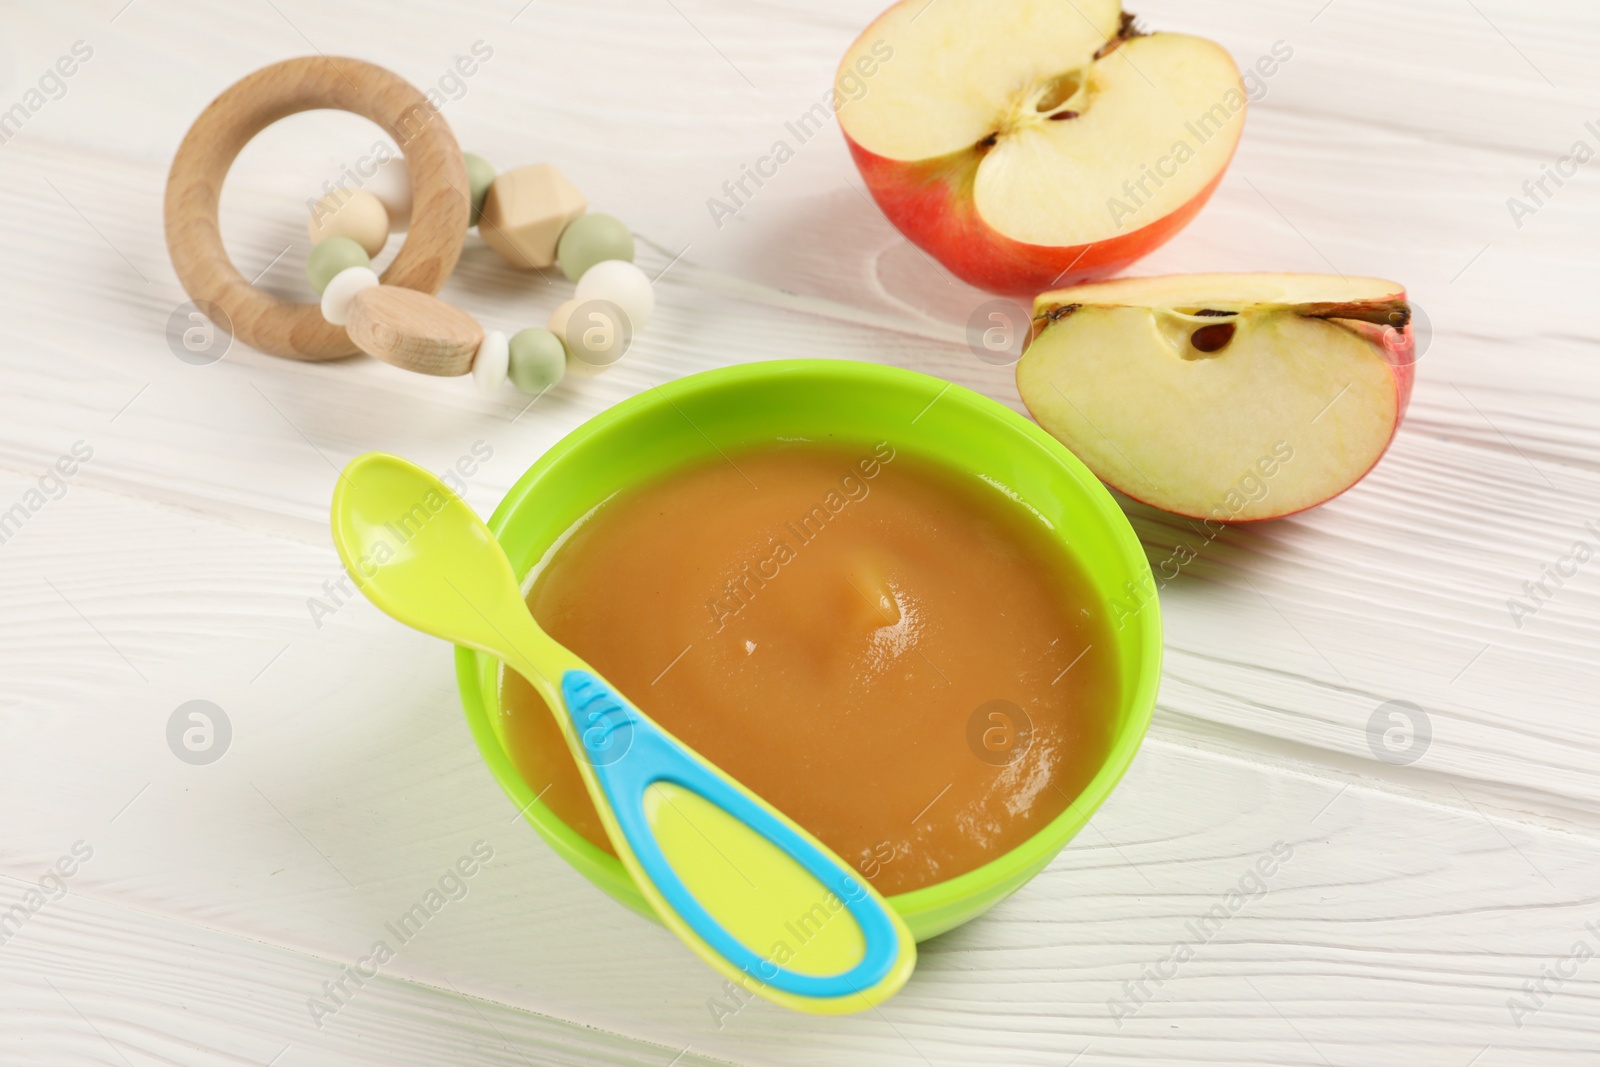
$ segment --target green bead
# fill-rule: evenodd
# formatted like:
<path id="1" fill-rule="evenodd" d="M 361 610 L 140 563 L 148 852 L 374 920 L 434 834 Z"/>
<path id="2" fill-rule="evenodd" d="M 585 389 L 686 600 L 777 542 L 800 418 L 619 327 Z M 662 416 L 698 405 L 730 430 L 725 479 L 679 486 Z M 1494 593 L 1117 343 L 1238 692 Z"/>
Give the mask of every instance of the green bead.
<path id="1" fill-rule="evenodd" d="M 473 153 L 464 153 L 463 157 L 468 176 L 471 200 L 471 209 L 469 226 L 476 226 L 479 222 L 486 195 L 496 176 L 493 166 L 484 158 Z"/>
<path id="2" fill-rule="evenodd" d="M 601 213 L 591 213 L 579 217 L 565 227 L 558 241 L 557 256 L 561 269 L 568 279 L 576 283 L 591 266 L 603 261 L 618 260 L 632 262 L 635 252 L 633 236 L 624 223 L 612 216 Z"/>
<path id="3" fill-rule="evenodd" d="M 564 375 L 566 367 L 566 353 L 564 344 L 556 334 L 542 327 L 522 329 L 511 337 L 509 343 L 510 368 L 509 377 L 520 391 L 536 395 L 558 383 Z"/>
<path id="4" fill-rule="evenodd" d="M 313 248 L 306 261 L 306 276 L 314 290 L 321 295 L 333 277 L 342 271 L 351 267 L 371 267 L 371 260 L 361 245 L 353 239 L 342 236 L 332 236 L 319 241 Z"/>

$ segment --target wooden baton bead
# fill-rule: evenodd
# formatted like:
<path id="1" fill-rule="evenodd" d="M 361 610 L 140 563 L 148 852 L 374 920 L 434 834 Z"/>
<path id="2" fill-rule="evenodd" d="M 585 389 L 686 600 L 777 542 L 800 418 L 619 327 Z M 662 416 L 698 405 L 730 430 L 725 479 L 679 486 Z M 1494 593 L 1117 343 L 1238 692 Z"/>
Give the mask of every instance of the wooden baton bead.
<path id="1" fill-rule="evenodd" d="M 363 352 L 403 369 L 436 376 L 458 376 L 470 372 L 475 354 L 484 338 L 483 328 L 467 313 L 426 293 L 387 284 L 360 290 L 351 300 L 346 328 L 350 338 Z"/>
<path id="2" fill-rule="evenodd" d="M 446 121 L 419 90 L 385 68 L 347 57 L 309 56 L 276 63 L 250 74 L 224 91 L 200 114 L 180 145 L 170 168 L 165 199 L 165 227 L 168 249 L 179 280 L 193 301 L 215 305 L 228 319 L 233 335 L 254 348 L 291 359 L 323 360 L 352 355 L 358 348 L 345 328 L 325 321 L 318 304 L 286 301 L 253 286 L 232 263 L 223 244 L 217 215 L 223 181 L 239 152 L 258 132 L 286 116 L 313 109 L 341 109 L 363 116 L 386 130 L 403 152 L 412 184 L 412 225 L 399 252 L 381 278 L 388 285 L 432 294 L 442 286 L 461 253 L 470 213 L 469 184 L 460 149 Z M 463 374 L 462 370 L 433 370 L 426 373 Z"/>

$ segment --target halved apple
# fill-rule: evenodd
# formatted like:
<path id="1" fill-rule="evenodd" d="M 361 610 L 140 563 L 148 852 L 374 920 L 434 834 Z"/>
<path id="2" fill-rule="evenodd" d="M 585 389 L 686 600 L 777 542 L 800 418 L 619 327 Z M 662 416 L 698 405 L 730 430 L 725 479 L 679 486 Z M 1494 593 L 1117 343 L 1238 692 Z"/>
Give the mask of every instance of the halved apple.
<path id="1" fill-rule="evenodd" d="M 1226 50 L 1195 36 L 1140 32 L 1115 0 L 901 0 L 868 27 L 845 54 L 835 82 L 839 121 L 857 166 L 878 205 L 903 234 L 965 281 L 992 291 L 1030 297 L 1046 288 L 1109 276 L 1164 243 L 1195 215 L 1220 182 L 1243 129 L 1247 100 L 1239 70 Z"/>
<path id="2" fill-rule="evenodd" d="M 1279 517 L 1322 503 L 1355 484 L 1375 465 L 1390 444 L 1410 399 L 1414 358 L 1409 306 L 1403 286 L 1377 278 L 1284 274 L 1213 274 L 1127 279 L 1047 292 L 1034 302 L 1034 336 L 1017 366 L 1018 390 L 1034 417 L 1107 483 L 1128 496 L 1181 515 L 1230 523 Z"/>

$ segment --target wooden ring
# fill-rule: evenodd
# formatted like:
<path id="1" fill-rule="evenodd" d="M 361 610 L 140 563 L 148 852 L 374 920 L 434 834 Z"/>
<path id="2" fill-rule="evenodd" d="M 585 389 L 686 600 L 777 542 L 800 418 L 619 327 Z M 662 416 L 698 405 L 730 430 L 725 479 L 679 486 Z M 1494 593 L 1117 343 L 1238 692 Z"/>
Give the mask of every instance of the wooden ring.
<path id="1" fill-rule="evenodd" d="M 182 286 L 193 301 L 214 303 L 229 319 L 233 335 L 252 347 L 278 356 L 304 360 L 329 360 L 358 352 L 344 327 L 326 322 L 317 304 L 286 301 L 258 289 L 237 270 L 224 248 L 217 216 L 222 186 L 233 161 L 248 142 L 269 125 L 292 114 L 315 109 L 341 109 L 365 117 L 390 133 L 406 159 L 413 187 L 412 225 L 398 254 L 381 278 L 385 283 L 434 294 L 439 290 L 459 259 L 470 219 L 469 184 L 460 148 L 444 119 L 419 90 L 389 70 L 355 58 L 311 56 L 283 61 L 258 70 L 226 89 L 195 120 L 177 151 L 170 170 L 165 197 L 165 231 L 169 253 Z"/>

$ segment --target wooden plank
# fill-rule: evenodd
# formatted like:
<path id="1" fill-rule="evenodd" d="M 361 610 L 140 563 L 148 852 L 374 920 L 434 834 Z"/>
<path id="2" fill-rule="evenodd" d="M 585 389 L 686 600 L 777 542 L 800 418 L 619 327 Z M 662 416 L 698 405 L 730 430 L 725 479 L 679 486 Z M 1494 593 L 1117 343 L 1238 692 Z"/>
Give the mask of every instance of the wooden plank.
<path id="1" fill-rule="evenodd" d="M 9 19 L 0 65 L 0 106 L 80 38 L 95 56 L 1 151 L 0 503 L 8 506 L 80 440 L 94 455 L 0 552 L 0 811 L 8 816 L 0 867 L 11 897 L 80 838 L 96 849 L 61 900 L 2 945 L 0 1043 L 8 1062 L 221 1063 L 277 1063 L 669 1063 L 1021 1063 L 1588 1064 L 1596 1047 L 1597 965 L 1566 962 L 1580 942 L 1599 952 L 1596 684 L 1600 570 L 1582 568 L 1530 615 L 1509 607 L 1600 520 L 1600 390 L 1589 311 L 1600 268 L 1580 237 L 1600 224 L 1600 192 L 1584 172 L 1517 225 L 1506 202 L 1589 132 L 1600 16 L 1575 1 L 1528 8 L 1500 0 L 1323 0 L 1264 8 L 1231 0 L 1160 1 L 1138 9 L 1150 25 L 1213 35 L 1245 62 L 1283 40 L 1295 49 L 1253 111 L 1241 155 L 1206 213 L 1138 272 L 1268 269 L 1378 273 L 1405 281 L 1433 327 L 1409 421 L 1375 475 L 1327 507 L 1271 526 L 1209 535 L 1137 504 L 1127 510 L 1158 571 L 1181 543 L 1197 553 L 1161 591 L 1170 647 L 1154 735 L 1120 792 L 1056 865 L 985 919 L 926 946 L 917 978 L 881 1015 L 819 1023 L 754 1004 L 716 1023 L 719 984 L 668 937 L 602 898 L 519 825 L 471 749 L 456 703 L 446 650 L 353 601 L 318 621 L 306 605 L 340 575 L 324 524 L 335 468 L 360 450 L 390 448 L 439 470 L 487 445 L 466 497 L 485 513 L 530 462 L 593 413 L 660 381 L 727 363 L 795 355 L 869 359 L 928 370 L 1021 409 L 1009 372 L 972 358 L 963 328 L 984 295 L 955 283 L 897 235 L 867 201 L 836 133 L 816 137 L 720 229 L 704 205 L 825 92 L 835 59 L 873 11 L 851 3 L 710 4 L 353 2 L 334 9 L 285 0 L 259 7 L 52 4 Z M 363 359 L 303 367 L 238 348 L 206 368 L 175 359 L 164 334 L 182 297 L 160 242 L 161 191 L 173 147 L 209 98 L 248 69 L 311 49 L 363 55 L 429 87 L 479 38 L 496 51 L 444 110 L 461 143 L 506 167 L 549 160 L 640 235 L 642 265 L 660 278 L 657 314 L 623 367 L 523 406 Z M 270 130 L 243 155 L 223 198 L 223 231 L 241 268 L 278 293 L 303 296 L 304 198 L 374 136 L 356 121 L 317 113 Z M 496 852 L 479 877 L 322 1031 L 305 1004 L 480 839 Z M 495 330 L 537 324 L 570 293 L 565 281 L 524 278 L 474 239 L 443 295 Z M 1178 970 L 1120 1027 L 1110 1009 L 1281 840 L 1295 852 Z M 195 698 L 224 706 L 236 730 L 229 754 L 208 768 L 179 762 L 163 738 L 173 708 Z M 1433 737 L 1421 759 L 1401 767 L 1379 760 L 1368 726 L 1395 699 L 1424 708 Z"/>
<path id="2" fill-rule="evenodd" d="M 1146 750 L 1111 803 L 1053 868 L 985 919 L 926 946 L 915 984 L 877 1016 L 827 1026 L 755 1003 L 730 1017 L 722 985 L 664 932 L 630 916 L 562 865 L 519 820 L 477 759 L 454 699 L 447 649 L 352 601 L 314 625 L 304 603 L 337 573 L 331 551 L 81 486 L 39 512 L 5 548 L 0 673 L 8 679 L 0 769 L 0 809 L 16 813 L 2 869 L 32 880 L 78 839 L 95 850 L 71 881 L 73 893 L 171 923 L 190 923 L 315 957 L 315 980 L 274 978 L 254 996 L 255 956 L 223 947 L 192 981 L 238 1003 L 228 1009 L 265 1034 L 281 1032 L 328 978 L 394 937 L 387 928 L 481 840 L 494 856 L 426 929 L 399 949 L 384 975 L 735 1062 L 826 1063 L 854 1050 L 880 1063 L 967 1062 L 1001 1042 L 1017 1063 L 1056 1063 L 1090 1046 L 1103 1056 L 1164 1048 L 1175 1034 L 1223 1062 L 1310 1063 L 1296 1027 L 1335 1062 L 1465 1061 L 1488 1044 L 1553 1058 L 1593 1044 L 1594 976 L 1577 974 L 1519 1031 L 1505 1002 L 1573 944 L 1600 909 L 1592 893 L 1600 840 L 1555 826 L 1543 808 L 1524 816 L 1477 782 L 1444 772 L 1390 780 L 1370 758 L 1328 767 L 1311 745 L 1273 752 L 1244 729 L 1228 736 L 1164 706 Z M 1108 1005 L 1281 840 L 1295 851 L 1269 885 L 1120 1028 Z M 192 698 L 215 701 L 232 721 L 232 747 L 216 764 L 191 767 L 169 752 L 164 728 L 175 707 Z M 121 1010 L 121 982 L 75 965 L 66 972 L 136 1048 L 129 1026 L 192 1042 L 186 1020 L 148 1003 Z M 369 996 L 361 1034 L 414 1014 L 414 989 Z M 453 1000 L 426 1011 L 440 1041 L 480 1042 Z M 138 967 L 146 951 L 108 930 L 81 934 Z M 75 941 L 39 949 L 52 968 L 86 956 Z M 1395 1028 L 1414 1013 L 1432 1020 L 1424 1028 Z M 1386 1007 L 1363 1015 L 1378 989 Z M 123 544 L 143 546 L 131 567 Z"/>

